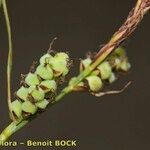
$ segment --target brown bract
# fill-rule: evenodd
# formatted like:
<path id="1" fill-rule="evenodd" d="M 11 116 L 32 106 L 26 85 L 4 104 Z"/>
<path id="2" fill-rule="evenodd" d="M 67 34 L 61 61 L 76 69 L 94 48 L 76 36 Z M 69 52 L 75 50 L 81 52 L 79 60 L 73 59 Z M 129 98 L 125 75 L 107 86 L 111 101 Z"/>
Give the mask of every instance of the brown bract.
<path id="1" fill-rule="evenodd" d="M 114 49 L 120 45 L 120 43 L 124 41 L 136 28 L 141 21 L 145 13 L 147 13 L 150 8 L 150 0 L 138 0 L 137 4 L 136 5 L 131 11 L 128 16 L 126 21 L 124 23 L 119 29 L 112 37 L 110 41 L 100 49 L 95 58 L 95 59 L 100 57 L 104 52 L 105 54 L 107 50 L 107 53 L 111 53 Z"/>

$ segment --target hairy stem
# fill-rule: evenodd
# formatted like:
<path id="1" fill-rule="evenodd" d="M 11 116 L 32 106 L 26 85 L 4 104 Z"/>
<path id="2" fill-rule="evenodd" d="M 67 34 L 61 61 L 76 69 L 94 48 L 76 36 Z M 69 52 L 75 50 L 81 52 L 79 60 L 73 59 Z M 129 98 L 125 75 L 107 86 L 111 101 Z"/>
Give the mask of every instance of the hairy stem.
<path id="1" fill-rule="evenodd" d="M 136 28 L 138 24 L 139 24 L 143 17 L 150 8 L 150 0 L 138 0 L 137 4 L 136 5 L 131 12 L 130 12 L 128 17 L 124 24 L 119 29 L 112 37 L 110 41 L 100 50 L 96 56 L 94 61 L 91 66 L 90 66 L 78 75 L 77 79 L 75 83 L 69 86 L 68 86 L 64 89 L 62 91 L 56 98 L 56 100 L 52 103 L 50 104 L 52 105 L 59 101 L 66 95 L 72 91 L 74 87 L 75 87 L 93 71 L 101 62 L 105 60 L 106 57 L 126 39 Z M 1 133 L 0 137 L 0 141 L 6 141 L 10 136 L 28 123 L 28 121 L 22 121 L 19 125 L 12 123 Z"/>
<path id="2" fill-rule="evenodd" d="M 7 68 L 7 98 L 9 110 L 10 114 L 12 119 L 14 120 L 13 114 L 11 108 L 11 78 L 12 62 L 12 39 L 11 30 L 10 21 L 7 8 L 6 0 L 2 0 L 3 9 L 6 23 L 7 30 L 8 36 L 8 41 L 9 49 L 8 53 Z"/>

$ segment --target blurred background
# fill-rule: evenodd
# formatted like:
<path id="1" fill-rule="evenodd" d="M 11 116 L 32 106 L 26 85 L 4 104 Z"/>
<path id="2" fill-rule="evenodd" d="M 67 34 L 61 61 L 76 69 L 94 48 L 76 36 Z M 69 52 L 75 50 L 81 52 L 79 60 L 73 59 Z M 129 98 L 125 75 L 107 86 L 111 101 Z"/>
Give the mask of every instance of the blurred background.
<path id="1" fill-rule="evenodd" d="M 76 148 L 69 148 L 67 149 L 86 150 L 133 150 L 150 149 L 150 87 L 150 62 L 150 43 L 149 39 L 150 33 L 150 14 L 147 14 L 135 33 L 123 44 L 126 48 L 132 67 L 130 72 L 122 76 L 113 84 L 108 88 L 116 90 L 121 88 L 129 81 L 133 82 L 122 94 L 112 95 L 97 98 L 87 93 L 72 93 L 68 95 L 59 103 L 48 110 L 14 135 L 11 139 L 25 142 L 27 139 L 38 140 L 72 139 L 78 141 Z M 71 57 L 75 62 L 70 75 L 78 75 L 78 66 L 79 58 L 84 58 L 87 51 L 97 51 L 101 46 L 107 42 L 110 37 L 120 26 L 126 18 L 128 13 L 135 4 L 136 0 L 127 0 L 123 1 L 117 0 L 83 0 L 79 1 L 63 0 L 31 0 L 14 0 L 8 2 L 9 13 L 11 18 L 11 22 L 13 38 L 13 61 L 12 84 L 12 93 L 16 91 L 19 87 L 20 73 L 26 74 L 29 70 L 29 68 L 34 60 L 38 60 L 45 53 L 49 46 L 50 41 L 57 35 L 58 38 L 53 47 L 56 51 L 69 51 Z M 0 103 L 0 131 L 10 122 L 8 112 L 6 97 L 6 65 L 8 49 L 7 36 L 4 17 L 1 9 L 0 16 Z M 27 147 L 20 146 L 14 149 L 21 149 Z M 45 149 L 40 147 L 34 149 Z M 46 149 L 56 149 L 54 147 Z M 7 149 L 13 149 L 11 147 Z"/>

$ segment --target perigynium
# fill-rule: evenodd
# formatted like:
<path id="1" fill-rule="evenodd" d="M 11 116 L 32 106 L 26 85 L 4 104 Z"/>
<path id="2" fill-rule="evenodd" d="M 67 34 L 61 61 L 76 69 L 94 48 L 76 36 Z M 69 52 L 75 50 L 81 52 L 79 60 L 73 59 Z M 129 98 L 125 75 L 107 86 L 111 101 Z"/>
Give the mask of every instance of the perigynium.
<path id="1" fill-rule="evenodd" d="M 26 119 L 32 115 L 36 114 L 34 113 L 39 113 L 44 111 L 49 103 L 55 99 L 55 97 L 59 83 L 59 78 L 65 78 L 65 74 L 66 76 L 69 71 L 69 66 L 66 64 L 68 64 L 70 60 L 68 54 L 64 52 L 59 52 L 54 55 L 53 57 L 52 55 L 48 53 L 43 55 L 40 59 L 39 64 L 34 68 L 35 72 L 30 72 L 26 75 L 24 75 L 24 81 L 21 81 L 23 84 L 17 91 L 15 95 L 15 99 L 11 104 L 13 115 L 16 120 L 21 120 Z"/>
<path id="2" fill-rule="evenodd" d="M 5 17 L 8 36 L 8 43 L 9 47 L 7 71 L 8 103 L 9 111 L 12 123 L 6 127 L 0 135 L 0 142 L 4 142 L 13 134 L 23 127 L 39 114 L 47 109 L 48 106 L 51 106 L 60 101 L 66 95 L 73 91 L 83 91 L 87 90 L 93 95 L 98 96 L 102 96 L 106 94 L 118 93 L 125 89 L 118 91 L 111 91 L 101 92 L 102 88 L 105 88 L 105 83 L 113 83 L 117 78 L 117 73 L 120 71 L 128 71 L 131 66 L 129 62 L 124 49 L 118 46 L 136 29 L 136 27 L 141 21 L 144 15 L 149 11 L 150 7 L 150 0 L 137 0 L 136 6 L 132 10 L 129 14 L 126 21 L 124 23 L 108 42 L 108 43 L 104 45 L 94 57 L 88 57 L 82 60 L 80 64 L 80 71 L 79 75 L 71 78 L 68 82 L 68 86 L 63 89 L 58 95 L 57 91 L 60 83 L 59 80 L 64 80 L 65 76 L 69 73 L 70 67 L 70 59 L 67 53 L 63 52 L 57 52 L 54 56 L 50 53 L 52 44 L 50 46 L 48 52 L 41 57 L 37 66 L 35 66 L 33 70 L 26 74 L 22 82 L 22 86 L 17 90 L 13 99 L 11 95 L 11 84 L 12 56 L 12 40 L 10 24 L 8 12 L 6 2 L 6 0 L 0 0 L 0 7 L 3 6 L 4 15 Z"/>
<path id="3" fill-rule="evenodd" d="M 24 75 L 24 81 L 20 82 L 24 84 L 16 91 L 14 102 L 13 100 L 11 106 L 14 118 L 17 120 L 21 120 L 26 119 L 30 117 L 36 113 L 39 113 L 44 111 L 50 102 L 51 102 L 55 99 L 57 91 L 59 78 L 65 78 L 65 76 L 69 71 L 69 67 L 68 65 L 70 61 L 70 59 L 67 53 L 63 52 L 59 52 L 54 55 L 53 57 L 52 55 L 48 53 L 43 55 L 40 59 L 39 64 L 34 68 L 35 72 L 29 72 L 28 74 Z M 95 93 L 100 92 L 102 88 L 106 82 L 111 83 L 117 79 L 116 75 L 118 71 L 129 71 L 130 67 L 126 68 L 126 70 L 123 69 L 125 68 L 120 67 L 122 63 L 123 62 L 127 64 L 129 64 L 126 54 L 124 49 L 120 47 L 120 48 L 116 49 L 113 53 L 90 74 L 85 78 L 85 80 L 78 84 L 79 85 L 74 88 L 75 91 L 81 90 L 88 90 L 93 93 L 94 92 Z M 80 68 L 80 73 L 84 70 L 90 65 L 93 60 L 89 57 L 81 61 Z M 72 77 L 74 78 L 70 79 L 69 85 L 73 85 L 72 84 L 76 79 L 76 77 Z M 117 60 L 119 61 L 114 61 Z"/>
<path id="4" fill-rule="evenodd" d="M 119 47 L 106 59 L 91 72 L 86 78 L 75 87 L 74 86 L 74 91 L 88 90 L 95 93 L 100 92 L 105 84 L 106 83 L 113 83 L 117 78 L 117 76 L 118 72 L 123 71 L 125 72 L 129 70 L 131 66 L 126 55 L 125 49 L 123 47 Z M 87 67 L 88 68 L 93 61 L 91 56 L 90 58 L 88 55 L 88 57 L 80 61 L 80 72 L 84 71 Z M 73 84 L 77 79 L 78 78 L 74 77 L 70 80 L 69 85 Z"/>

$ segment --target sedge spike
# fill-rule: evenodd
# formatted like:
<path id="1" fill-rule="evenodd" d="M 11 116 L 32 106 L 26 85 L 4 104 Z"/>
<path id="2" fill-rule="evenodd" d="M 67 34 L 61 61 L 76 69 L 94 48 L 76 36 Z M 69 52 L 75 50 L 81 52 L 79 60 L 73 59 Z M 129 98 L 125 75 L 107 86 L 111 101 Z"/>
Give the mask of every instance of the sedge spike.
<path id="1" fill-rule="evenodd" d="M 26 75 L 25 76 L 24 81 L 22 81 L 23 85 L 18 89 L 15 95 L 15 99 L 11 104 L 11 108 L 17 122 L 19 119 L 20 121 L 29 119 L 31 116 L 44 111 L 48 105 L 55 97 L 59 82 L 59 79 L 65 77 L 69 71 L 69 69 L 67 66 L 68 61 L 69 63 L 69 57 L 66 53 L 62 52 L 60 52 L 55 54 L 55 56 L 51 56 L 49 53 L 45 54 L 40 58 L 39 65 L 35 68 L 35 72 L 30 72 Z M 55 70 L 58 63 L 60 67 L 61 68 L 57 67 L 57 71 Z M 68 69 L 67 72 L 66 74 L 66 69 Z M 65 69 L 61 69 L 64 68 L 66 68 Z M 54 62 L 56 63 L 51 63 Z"/>
<path id="2" fill-rule="evenodd" d="M 114 50 L 118 48 L 121 43 L 135 30 L 145 14 L 149 11 L 150 7 L 150 0 L 138 0 L 135 7 L 133 8 L 124 24 L 120 27 L 118 31 L 114 34 L 108 43 L 102 47 L 94 58 L 90 63 L 87 61 L 81 62 L 79 75 L 70 81 L 68 86 L 66 87 L 56 96 L 56 92 L 58 84 L 59 78 L 63 78 L 67 75 L 69 71 L 68 64 L 69 56 L 65 53 L 58 53 L 53 57 L 48 53 L 41 57 L 40 61 L 40 65 L 37 67 L 35 72 L 30 72 L 26 77 L 23 86 L 19 88 L 16 93 L 17 97 L 11 104 L 11 108 L 13 111 L 15 117 L 15 121 L 13 120 L 11 124 L 0 134 L 0 142 L 4 142 L 13 134 L 23 127 L 35 117 L 40 113 L 40 110 L 45 110 L 49 105 L 49 107 L 58 102 L 66 95 L 75 90 L 78 90 L 78 86 L 82 87 L 86 87 L 90 92 L 98 95 L 98 93 L 101 89 L 103 87 L 104 81 L 111 83 L 115 81 L 115 75 L 118 70 L 127 71 L 131 68 L 127 58 L 122 61 L 118 58 L 120 56 L 117 52 L 115 56 L 111 55 Z M 115 59 L 114 63 L 113 65 L 111 59 Z M 8 12 L 4 11 L 6 17 Z M 4 5 L 5 0 L 3 0 L 2 3 Z M 8 24 L 8 28 L 10 28 L 10 24 Z M 115 68 L 115 72 L 113 71 L 113 67 Z M 111 91 L 107 94 L 112 93 Z M 89 64 L 85 64 L 88 62 Z M 8 62 L 8 66 L 10 65 Z M 50 80 L 51 82 L 49 86 Z M 50 47 L 51 50 L 51 44 Z"/>

